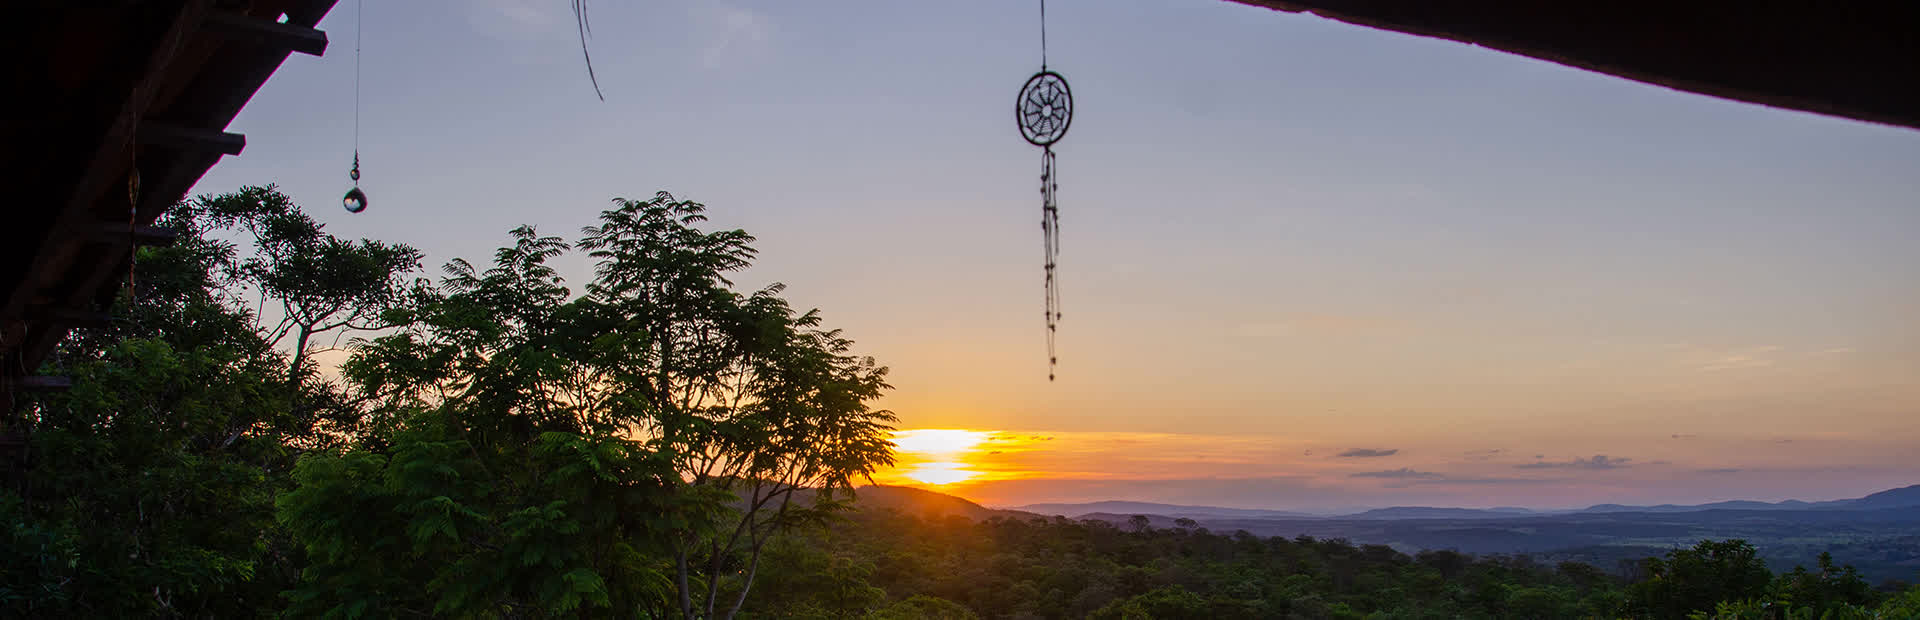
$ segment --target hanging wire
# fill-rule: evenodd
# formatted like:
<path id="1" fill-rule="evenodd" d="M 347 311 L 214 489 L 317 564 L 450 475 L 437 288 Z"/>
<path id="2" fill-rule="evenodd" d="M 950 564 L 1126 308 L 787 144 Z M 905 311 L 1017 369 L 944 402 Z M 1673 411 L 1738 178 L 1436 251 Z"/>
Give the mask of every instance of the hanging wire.
<path id="1" fill-rule="evenodd" d="M 364 0 L 357 0 L 356 11 L 355 37 L 354 94 L 354 132 L 353 136 L 354 164 L 351 175 L 356 182 L 359 176 L 358 149 L 360 134 L 361 92 L 361 46 L 364 5 Z"/>
<path id="2" fill-rule="evenodd" d="M 605 100 L 597 81 L 591 60 L 588 44 L 591 34 L 590 22 L 588 15 L 586 0 L 572 0 L 572 7 L 576 17 L 576 23 L 582 49 L 583 57 L 589 73 L 589 77 L 597 96 L 601 101 Z"/>
<path id="3" fill-rule="evenodd" d="M 1047 61 L 1046 22 L 1045 13 L 1045 0 L 1040 0 L 1040 23 L 1042 50 L 1042 71 L 1046 71 Z"/>
<path id="4" fill-rule="evenodd" d="M 137 139 L 131 133 L 128 146 L 129 158 L 128 195 L 129 201 L 129 218 L 127 224 L 128 271 L 126 283 L 129 299 L 137 302 L 136 273 L 139 244 L 137 238 L 138 216 L 138 200 L 140 193 L 140 175 L 137 156 Z"/>

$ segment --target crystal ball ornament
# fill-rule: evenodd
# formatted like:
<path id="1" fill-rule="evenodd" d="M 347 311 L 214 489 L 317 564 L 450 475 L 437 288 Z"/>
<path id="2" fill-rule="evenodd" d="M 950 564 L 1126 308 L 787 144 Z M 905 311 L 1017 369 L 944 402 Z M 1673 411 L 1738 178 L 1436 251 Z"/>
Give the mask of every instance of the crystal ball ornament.
<path id="1" fill-rule="evenodd" d="M 360 188 L 354 187 L 347 192 L 343 198 L 343 206 L 349 213 L 359 213 L 365 210 L 368 204 L 367 196 Z"/>
<path id="2" fill-rule="evenodd" d="M 359 213 L 365 210 L 368 204 L 367 195 L 356 185 L 362 176 L 359 167 L 357 148 L 354 154 L 353 165 L 349 174 L 350 180 L 355 181 L 355 186 L 343 196 L 343 207 L 350 213 Z"/>

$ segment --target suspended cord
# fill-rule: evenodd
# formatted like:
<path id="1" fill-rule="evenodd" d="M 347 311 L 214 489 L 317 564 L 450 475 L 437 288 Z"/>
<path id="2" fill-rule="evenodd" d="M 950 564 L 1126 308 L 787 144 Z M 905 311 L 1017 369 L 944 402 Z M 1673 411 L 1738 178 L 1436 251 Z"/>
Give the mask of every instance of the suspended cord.
<path id="1" fill-rule="evenodd" d="M 354 132 L 353 137 L 354 159 L 353 174 L 354 180 L 358 181 L 358 144 L 360 136 L 361 88 L 361 46 L 364 0 L 358 0 L 356 8 L 354 86 Z"/>
<path id="2" fill-rule="evenodd" d="M 577 27 L 584 59 L 589 75 L 590 81 L 598 97 L 601 101 L 605 100 L 597 81 L 594 71 L 588 47 L 588 41 L 591 35 L 590 21 L 588 17 L 586 0 L 572 0 L 572 7 L 576 17 Z"/>
<path id="3" fill-rule="evenodd" d="M 137 302 L 137 256 L 139 248 L 137 235 L 140 186 L 140 175 L 137 156 L 137 139 L 131 132 L 128 143 L 129 161 L 128 194 L 129 202 L 129 217 L 127 225 L 128 271 L 126 285 L 130 302 Z"/>
<path id="4" fill-rule="evenodd" d="M 1042 54 L 1042 71 L 1046 71 L 1047 61 L 1046 63 L 1047 52 L 1045 10 L 1045 0 L 1040 0 L 1040 20 L 1041 32 Z"/>
<path id="5" fill-rule="evenodd" d="M 1049 381 L 1055 380 L 1054 368 L 1058 365 L 1055 344 L 1058 322 L 1062 316 L 1060 309 L 1059 281 L 1056 274 L 1057 258 L 1060 247 L 1058 210 L 1055 201 L 1057 190 L 1057 172 L 1054 166 L 1055 156 L 1050 146 L 1044 148 L 1042 181 L 1043 207 L 1043 216 L 1042 220 L 1046 298 L 1046 335 L 1049 365 Z"/>

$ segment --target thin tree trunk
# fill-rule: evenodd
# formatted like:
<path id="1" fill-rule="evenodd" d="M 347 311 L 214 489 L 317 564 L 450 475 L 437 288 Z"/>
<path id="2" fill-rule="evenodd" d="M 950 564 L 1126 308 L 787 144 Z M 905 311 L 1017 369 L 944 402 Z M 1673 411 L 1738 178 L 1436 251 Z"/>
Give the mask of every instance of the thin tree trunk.
<path id="1" fill-rule="evenodd" d="M 676 582 L 682 616 L 686 620 L 696 620 L 694 616 L 688 579 L 689 568 L 687 561 L 687 554 L 683 546 L 676 545 L 675 553 L 676 571 Z"/>
<path id="2" fill-rule="evenodd" d="M 714 617 L 717 600 L 723 558 L 719 544 L 719 540 L 716 535 L 709 545 L 710 558 L 709 563 L 709 574 L 705 604 L 705 617 L 710 619 Z"/>
<path id="3" fill-rule="evenodd" d="M 751 555 L 751 559 L 745 580 L 726 618 L 732 620 L 741 610 L 757 573 L 757 568 L 761 550 L 760 545 L 756 544 Z"/>
<path id="4" fill-rule="evenodd" d="M 296 395 L 301 383 L 300 379 L 301 367 L 304 361 L 307 345 L 312 333 L 308 325 L 300 325 L 295 348 L 289 371 L 289 382 L 295 389 Z"/>

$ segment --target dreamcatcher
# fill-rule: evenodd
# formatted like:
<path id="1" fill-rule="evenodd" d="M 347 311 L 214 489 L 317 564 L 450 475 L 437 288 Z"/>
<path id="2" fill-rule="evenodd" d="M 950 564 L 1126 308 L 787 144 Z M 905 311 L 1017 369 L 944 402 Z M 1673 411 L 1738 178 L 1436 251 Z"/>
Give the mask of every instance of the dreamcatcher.
<path id="1" fill-rule="evenodd" d="M 1062 75 L 1046 67 L 1045 2 L 1040 1 L 1042 57 L 1041 70 L 1029 78 L 1021 90 L 1016 105 L 1016 119 L 1023 138 L 1030 143 L 1043 149 L 1043 160 L 1041 180 L 1046 312 L 1045 319 L 1050 381 L 1054 380 L 1054 370 L 1057 365 L 1055 342 L 1058 322 L 1061 318 L 1059 286 L 1056 271 L 1059 246 L 1059 226 L 1056 196 L 1058 187 L 1054 153 L 1051 147 L 1064 137 L 1072 121 L 1073 103 L 1068 83 Z"/>

